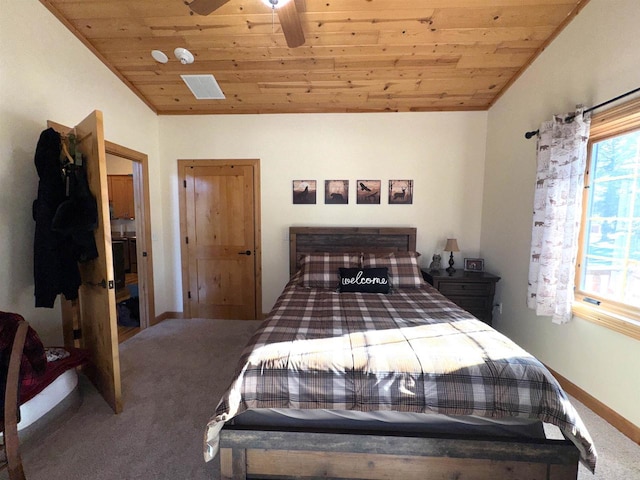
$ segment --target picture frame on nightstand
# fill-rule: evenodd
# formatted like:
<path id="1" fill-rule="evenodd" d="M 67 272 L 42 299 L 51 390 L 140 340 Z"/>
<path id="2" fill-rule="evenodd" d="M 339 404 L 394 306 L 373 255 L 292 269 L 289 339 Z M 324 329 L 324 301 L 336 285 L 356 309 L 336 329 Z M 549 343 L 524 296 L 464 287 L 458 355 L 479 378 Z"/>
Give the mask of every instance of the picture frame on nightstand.
<path id="1" fill-rule="evenodd" d="M 464 258 L 464 272 L 484 272 L 484 259 L 480 258 Z"/>

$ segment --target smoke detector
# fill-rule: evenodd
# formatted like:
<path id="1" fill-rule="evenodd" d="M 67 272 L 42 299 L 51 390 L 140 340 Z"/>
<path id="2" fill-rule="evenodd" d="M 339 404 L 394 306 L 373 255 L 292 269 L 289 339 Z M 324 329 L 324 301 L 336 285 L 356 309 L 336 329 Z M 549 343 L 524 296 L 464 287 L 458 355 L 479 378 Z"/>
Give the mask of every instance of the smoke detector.
<path id="1" fill-rule="evenodd" d="M 192 53 L 186 49 L 184 48 L 179 47 L 174 50 L 174 54 L 177 59 L 183 64 L 190 64 L 194 62 L 194 57 Z"/>

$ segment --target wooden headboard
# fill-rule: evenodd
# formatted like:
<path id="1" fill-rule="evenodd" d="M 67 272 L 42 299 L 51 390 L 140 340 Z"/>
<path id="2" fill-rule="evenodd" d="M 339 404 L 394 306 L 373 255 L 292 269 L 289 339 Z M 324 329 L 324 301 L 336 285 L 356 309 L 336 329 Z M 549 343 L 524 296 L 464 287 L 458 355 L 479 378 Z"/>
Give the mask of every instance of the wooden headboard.
<path id="1" fill-rule="evenodd" d="M 299 268 L 299 262 L 303 255 L 311 253 L 324 252 L 346 253 L 353 252 L 387 253 L 402 251 L 416 251 L 416 228 L 356 227 L 290 227 L 289 237 L 290 241 L 290 275 L 294 274 Z"/>

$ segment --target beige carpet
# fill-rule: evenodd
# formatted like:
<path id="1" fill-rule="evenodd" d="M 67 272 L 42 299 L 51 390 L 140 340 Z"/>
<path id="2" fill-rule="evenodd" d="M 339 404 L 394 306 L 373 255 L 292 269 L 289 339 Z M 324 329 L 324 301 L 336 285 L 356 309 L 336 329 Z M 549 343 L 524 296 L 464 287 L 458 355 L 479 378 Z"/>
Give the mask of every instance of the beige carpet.
<path id="1" fill-rule="evenodd" d="M 138 334 L 121 345 L 124 412 L 116 416 L 88 382 L 82 381 L 83 404 L 63 425 L 41 432 L 39 441 L 29 441 L 23 448 L 23 459 L 28 480 L 57 480 L 212 479 L 218 478 L 216 461 L 205 465 L 202 455 L 202 442 L 204 427 L 229 381 L 240 351 L 259 322 L 199 320 L 167 320 Z M 592 475 L 581 466 L 579 479 L 631 480 L 640 478 L 640 448 L 582 405 L 575 402 L 595 441 L 600 456 L 596 476 Z"/>

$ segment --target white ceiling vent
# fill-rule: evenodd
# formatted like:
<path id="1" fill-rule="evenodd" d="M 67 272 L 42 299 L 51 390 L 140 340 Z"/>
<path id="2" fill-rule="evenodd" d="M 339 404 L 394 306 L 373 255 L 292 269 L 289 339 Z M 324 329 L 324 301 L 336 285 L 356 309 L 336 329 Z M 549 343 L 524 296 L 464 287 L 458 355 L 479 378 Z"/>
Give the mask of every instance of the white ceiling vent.
<path id="1" fill-rule="evenodd" d="M 181 77 L 194 95 L 196 99 L 200 100 L 211 99 L 224 99 L 226 98 L 213 75 L 209 74 L 203 75 L 181 75 Z"/>

